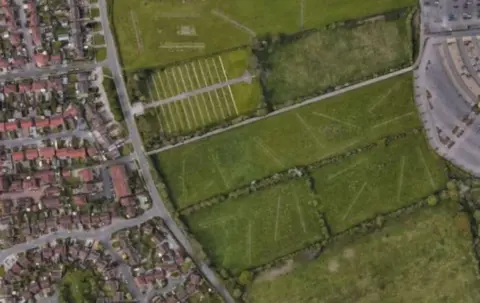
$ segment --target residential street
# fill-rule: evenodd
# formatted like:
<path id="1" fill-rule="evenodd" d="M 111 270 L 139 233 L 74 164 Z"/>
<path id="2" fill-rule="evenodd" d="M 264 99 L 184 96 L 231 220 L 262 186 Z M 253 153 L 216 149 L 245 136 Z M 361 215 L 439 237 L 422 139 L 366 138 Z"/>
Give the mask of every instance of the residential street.
<path id="1" fill-rule="evenodd" d="M 25 70 L 17 70 L 8 72 L 4 74 L 0 74 L 0 82 L 17 79 L 24 78 L 39 78 L 45 76 L 50 76 L 66 74 L 66 73 L 73 72 L 90 71 L 94 69 L 99 66 L 103 66 L 103 62 L 99 63 L 100 64 L 89 62 L 80 62 L 74 63 L 68 65 L 52 66 L 41 68 L 37 68 Z"/>
<path id="2" fill-rule="evenodd" d="M 133 117 L 131 111 L 131 107 L 125 84 L 121 67 L 115 43 L 109 22 L 107 8 L 106 0 L 99 0 L 100 8 L 100 12 L 105 39 L 107 46 L 107 63 L 112 73 L 115 84 L 129 134 L 140 168 L 140 172 L 143 177 L 153 201 L 153 208 L 160 212 L 160 214 L 168 228 L 185 249 L 189 255 L 193 256 L 193 251 L 186 237 L 173 220 L 164 205 L 157 190 L 151 175 L 150 170 L 149 163 L 142 147 L 143 145 Z M 234 302 L 234 300 L 223 285 L 217 278 L 214 272 L 202 262 L 197 261 L 199 268 L 205 277 L 213 286 L 224 299 L 227 303 Z"/>

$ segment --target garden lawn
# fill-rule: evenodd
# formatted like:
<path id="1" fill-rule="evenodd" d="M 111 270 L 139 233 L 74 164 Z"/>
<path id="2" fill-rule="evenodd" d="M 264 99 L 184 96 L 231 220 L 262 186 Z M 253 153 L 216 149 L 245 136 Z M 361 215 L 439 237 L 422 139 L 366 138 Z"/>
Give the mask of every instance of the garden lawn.
<path id="1" fill-rule="evenodd" d="M 350 243 L 339 243 L 325 250 L 318 260 L 304 264 L 297 264 L 297 268 L 285 275 L 269 281 L 265 280 L 254 282 L 248 302 L 259 303 L 322 302 L 326 303 L 341 302 L 369 303 L 432 302 L 455 302 L 472 303 L 477 302 L 480 295 L 480 286 L 475 269 L 477 265 L 471 254 L 471 234 L 459 230 L 455 218 L 455 205 L 449 210 L 440 205 L 432 208 L 419 210 L 401 221 L 387 223 L 383 230 L 361 238 Z"/>
<path id="2" fill-rule="evenodd" d="M 339 163 L 323 167 L 312 174 L 315 182 L 321 212 L 325 213 L 327 222 L 333 233 L 337 233 L 374 216 L 377 214 L 389 212 L 410 204 L 444 187 L 447 180 L 444 163 L 440 157 L 430 150 L 422 134 L 418 133 L 396 141 L 387 146 L 381 146 L 368 152 L 357 155 Z"/>
<path id="3" fill-rule="evenodd" d="M 268 0 L 260 2 L 253 0 L 236 1 L 232 0 L 181 1 L 171 0 L 144 0 L 140 2 L 128 0 L 108 0 L 109 8 L 123 63 L 126 70 L 162 65 L 224 50 L 249 43 L 254 35 L 260 36 L 270 33 L 293 33 L 302 29 L 323 26 L 333 22 L 375 14 L 402 7 L 416 5 L 415 0 L 366 0 L 361 2 L 350 0 L 332 0 L 278 1 Z"/>
<path id="4" fill-rule="evenodd" d="M 212 258 L 217 267 L 227 268 L 236 273 L 244 269 L 260 265 L 301 248 L 314 241 L 323 239 L 326 231 L 321 217 L 316 211 L 312 202 L 313 196 L 305 179 L 301 179 L 275 186 L 263 191 L 257 192 L 248 196 L 218 204 L 206 209 L 201 210 L 187 217 L 187 222 L 196 239 L 200 241 L 208 255 Z"/>
<path id="5" fill-rule="evenodd" d="M 252 181 L 298 165 L 305 165 L 344 151 L 355 146 L 360 146 L 392 133 L 396 133 L 421 126 L 413 100 L 412 80 L 410 75 L 403 75 L 290 111 L 202 140 L 166 151 L 152 156 L 154 164 L 160 167 L 172 194 L 177 207 L 182 208 L 214 195 L 229 191 Z"/>
<path id="6" fill-rule="evenodd" d="M 269 99 L 274 103 L 281 103 L 298 98 L 320 94 L 329 88 L 363 80 L 379 73 L 386 73 L 391 69 L 406 65 L 411 61 L 411 42 L 407 33 L 408 28 L 405 19 L 387 22 L 383 21 L 370 22 L 352 29 L 346 28 L 339 28 L 332 30 L 323 30 L 309 34 L 292 42 L 276 46 L 267 60 L 269 69 L 266 81 L 266 88 L 269 93 Z"/>

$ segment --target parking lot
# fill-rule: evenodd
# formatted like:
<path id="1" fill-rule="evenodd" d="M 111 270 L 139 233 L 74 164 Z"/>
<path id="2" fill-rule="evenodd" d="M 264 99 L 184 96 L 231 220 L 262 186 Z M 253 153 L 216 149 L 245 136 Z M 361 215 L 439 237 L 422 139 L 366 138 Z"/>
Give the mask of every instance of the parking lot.
<path id="1" fill-rule="evenodd" d="M 480 0 L 422 0 L 422 15 L 425 26 L 427 32 L 434 33 L 445 31 L 462 30 L 480 28 Z"/>

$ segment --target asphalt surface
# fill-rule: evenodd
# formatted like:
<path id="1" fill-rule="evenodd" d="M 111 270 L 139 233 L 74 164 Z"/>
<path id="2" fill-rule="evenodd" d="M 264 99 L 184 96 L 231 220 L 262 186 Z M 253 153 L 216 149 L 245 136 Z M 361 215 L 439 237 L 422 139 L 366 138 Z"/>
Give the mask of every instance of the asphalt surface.
<path id="1" fill-rule="evenodd" d="M 99 0 L 100 10 L 100 15 L 104 32 L 105 41 L 107 45 L 107 64 L 112 73 L 115 84 L 129 134 L 139 166 L 140 172 L 143 177 L 153 202 L 153 206 L 152 211 L 157 212 L 164 221 L 167 227 L 177 240 L 185 249 L 187 253 L 195 259 L 192 248 L 186 237 L 173 220 L 165 207 L 152 178 L 150 171 L 149 163 L 142 147 L 143 145 L 133 116 L 131 111 L 131 107 L 124 80 L 123 74 L 114 39 L 109 22 L 106 0 Z M 223 298 L 228 303 L 235 302 L 228 291 L 217 278 L 215 273 L 203 262 L 196 260 L 197 265 L 204 276 Z"/>
<path id="2" fill-rule="evenodd" d="M 80 62 L 76 62 L 68 65 L 60 65 L 52 66 L 41 68 L 36 68 L 25 70 L 20 70 L 10 71 L 7 73 L 0 75 L 0 82 L 9 81 L 25 78 L 40 78 L 46 76 L 57 76 L 73 72 L 90 71 L 94 69 L 99 66 L 103 66 L 104 63 Z"/>
<path id="3" fill-rule="evenodd" d="M 26 16 L 25 11 L 23 8 L 23 1 L 21 0 L 15 0 L 15 3 L 19 6 L 18 13 L 21 22 L 21 26 L 23 35 L 25 42 L 28 55 L 29 58 L 33 58 L 34 51 L 33 46 L 31 33 L 30 35 L 27 25 L 27 20 Z"/>
<path id="4" fill-rule="evenodd" d="M 269 114 L 264 116 L 251 118 L 225 128 L 219 129 L 206 133 L 206 134 L 188 139 L 180 143 L 173 145 L 165 146 L 161 148 L 149 151 L 145 154 L 150 155 L 161 152 L 178 147 L 213 136 L 240 127 L 265 119 L 317 102 L 354 90 L 394 77 L 407 73 L 412 71 L 414 67 L 412 66 L 379 77 L 346 87 L 333 92 L 311 98 L 301 103 L 298 103 L 275 111 Z"/>

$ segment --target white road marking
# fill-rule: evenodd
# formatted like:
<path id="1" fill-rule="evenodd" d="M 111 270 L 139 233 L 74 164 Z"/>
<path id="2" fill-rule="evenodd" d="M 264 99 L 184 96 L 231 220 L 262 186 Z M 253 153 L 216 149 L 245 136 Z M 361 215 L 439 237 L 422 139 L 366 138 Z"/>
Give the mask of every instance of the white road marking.
<path id="1" fill-rule="evenodd" d="M 192 129 L 190 122 L 190 119 L 188 119 L 187 112 L 185 106 L 182 101 L 184 100 L 180 100 L 173 103 L 180 103 L 181 108 L 182 106 L 183 113 L 185 117 L 188 129 L 186 129 L 187 131 Z M 175 85 L 176 89 L 177 87 L 177 92 L 181 92 L 180 87 L 179 89 L 178 83 L 176 79 L 175 73 L 173 67 L 171 71 Z"/>
<path id="2" fill-rule="evenodd" d="M 230 103 L 228 100 L 223 87 L 219 89 L 221 90 L 223 96 L 223 100 L 222 104 L 226 104 L 228 115 L 230 117 L 234 115 L 231 108 Z M 210 59 L 212 60 L 215 72 L 219 80 L 221 77 L 219 73 L 218 68 L 215 61 L 216 61 L 215 58 Z M 221 82 L 223 82 L 222 80 Z"/>
<path id="3" fill-rule="evenodd" d="M 217 102 L 219 106 L 220 111 L 222 115 L 222 118 L 226 118 L 228 116 L 226 116 L 223 108 L 222 103 L 218 94 L 217 90 L 214 91 L 214 92 L 217 98 Z M 207 62 L 207 66 L 206 68 L 209 76 L 212 81 L 215 81 L 210 70 L 210 66 L 208 64 L 208 60 Z"/>
<path id="4" fill-rule="evenodd" d="M 210 113 L 206 104 L 206 102 L 207 102 L 205 97 L 205 93 L 203 94 L 201 94 L 202 99 L 206 114 L 207 114 L 207 118 L 209 122 L 212 121 L 211 116 L 210 118 Z M 192 63 L 191 64 L 193 69 L 194 75 L 199 89 L 201 86 L 201 84 L 199 80 L 198 76 L 196 72 L 195 66 L 192 61 Z"/>
<path id="5" fill-rule="evenodd" d="M 193 117 L 193 121 L 196 127 L 197 125 L 198 127 L 198 123 L 197 118 L 193 109 L 190 98 L 189 98 L 184 102 L 187 102 L 188 106 L 190 109 L 191 114 Z M 188 89 L 184 80 L 182 73 L 182 71 L 179 66 L 177 66 L 178 72 L 179 70 L 180 78 L 180 79 L 183 85 L 183 88 L 186 90 L 184 91 L 188 91 Z"/>
<path id="6" fill-rule="evenodd" d="M 201 125 L 205 125 L 205 119 L 199 104 L 200 102 L 197 94 L 194 97 L 193 95 L 194 102 L 196 106 L 198 112 L 199 112 L 201 120 Z M 187 66 L 188 65 L 184 65 L 187 70 L 186 72 L 189 83 L 192 88 L 195 89 L 195 87 L 192 80 L 190 76 L 190 71 Z"/>
<path id="7" fill-rule="evenodd" d="M 233 93 L 231 89 L 230 85 L 228 85 L 228 89 L 233 103 L 236 115 L 238 115 L 239 114 L 235 99 L 233 95 Z M 225 81 L 228 81 L 227 75 L 224 66 L 223 61 L 220 55 L 219 58 L 222 70 L 225 77 Z"/>
<path id="8" fill-rule="evenodd" d="M 209 92 L 207 92 L 214 114 L 215 118 L 215 120 L 218 120 L 219 118 L 217 114 L 215 106 L 213 102 L 212 97 L 209 90 Z M 207 78 L 204 73 L 202 65 L 199 60 L 198 62 L 200 69 L 201 75 L 202 73 L 203 81 L 205 82 L 205 86 L 208 86 L 207 82 Z"/>

